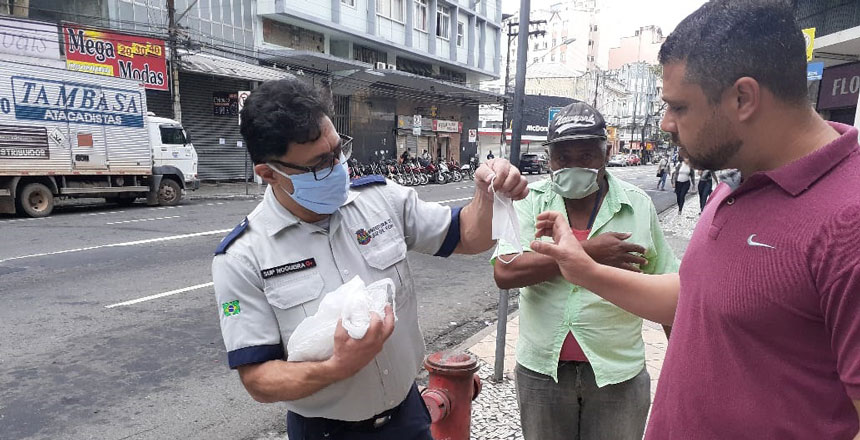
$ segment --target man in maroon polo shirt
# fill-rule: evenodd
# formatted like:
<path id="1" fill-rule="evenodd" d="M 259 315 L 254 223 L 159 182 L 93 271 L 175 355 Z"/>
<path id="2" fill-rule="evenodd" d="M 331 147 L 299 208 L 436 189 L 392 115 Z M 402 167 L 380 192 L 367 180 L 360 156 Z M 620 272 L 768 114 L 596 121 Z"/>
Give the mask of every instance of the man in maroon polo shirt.
<path id="1" fill-rule="evenodd" d="M 537 235 L 553 237 L 532 244 L 532 250 L 555 258 L 564 276 L 634 314 L 674 326 L 645 438 L 658 440 L 719 439 L 860 439 L 858 420 L 860 409 L 860 148 L 855 127 L 825 122 L 810 107 L 806 99 L 805 43 L 790 7 L 773 1 L 715 0 L 707 3 L 683 21 L 667 39 L 659 54 L 664 70 L 663 98 L 669 106 L 661 127 L 672 134 L 695 167 L 703 169 L 738 168 L 744 178 L 737 189 L 722 183 L 709 200 L 684 256 L 679 276 L 637 274 L 599 265 L 586 256 L 560 214 L 548 212 L 538 216 Z"/>

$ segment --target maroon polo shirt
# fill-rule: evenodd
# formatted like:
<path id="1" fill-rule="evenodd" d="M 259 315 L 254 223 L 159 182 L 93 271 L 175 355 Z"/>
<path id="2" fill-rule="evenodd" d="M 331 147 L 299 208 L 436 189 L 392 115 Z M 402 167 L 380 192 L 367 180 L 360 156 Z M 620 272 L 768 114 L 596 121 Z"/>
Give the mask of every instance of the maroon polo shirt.
<path id="1" fill-rule="evenodd" d="M 658 386 L 646 438 L 652 440 L 743 439 L 851 439 L 858 431 L 858 416 L 851 400 L 860 400 L 860 150 L 857 129 L 846 125 L 830 124 L 842 135 L 835 141 L 794 162 L 773 171 L 752 174 L 733 192 L 726 184 L 719 185 L 701 216 L 680 268 L 680 295 L 671 340 Z"/>

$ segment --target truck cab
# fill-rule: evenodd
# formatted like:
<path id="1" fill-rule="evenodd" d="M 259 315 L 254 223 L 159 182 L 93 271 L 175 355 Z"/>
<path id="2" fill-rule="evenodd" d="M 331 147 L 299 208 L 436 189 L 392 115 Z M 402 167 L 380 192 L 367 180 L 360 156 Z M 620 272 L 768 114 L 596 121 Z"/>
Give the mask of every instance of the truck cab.
<path id="1" fill-rule="evenodd" d="M 153 155 L 153 169 L 162 169 L 166 167 L 172 167 L 180 170 L 185 182 L 185 188 L 195 190 L 199 188 L 198 169 L 198 156 L 189 136 L 180 123 L 171 119 L 156 116 L 150 112 L 147 117 L 147 123 Z"/>

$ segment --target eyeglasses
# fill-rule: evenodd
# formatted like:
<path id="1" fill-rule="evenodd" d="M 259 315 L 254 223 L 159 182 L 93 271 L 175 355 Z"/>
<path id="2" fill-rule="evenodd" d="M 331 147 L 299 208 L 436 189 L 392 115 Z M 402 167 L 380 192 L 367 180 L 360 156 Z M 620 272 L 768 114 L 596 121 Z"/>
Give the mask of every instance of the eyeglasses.
<path id="1" fill-rule="evenodd" d="M 312 173 L 315 180 L 320 181 L 332 174 L 336 160 L 346 161 L 351 158 L 352 150 L 352 144 L 353 138 L 345 135 L 340 135 L 340 140 L 335 149 L 325 155 L 315 164 L 311 166 L 302 166 L 289 163 L 274 159 L 269 162 L 276 163 L 287 168 Z"/>

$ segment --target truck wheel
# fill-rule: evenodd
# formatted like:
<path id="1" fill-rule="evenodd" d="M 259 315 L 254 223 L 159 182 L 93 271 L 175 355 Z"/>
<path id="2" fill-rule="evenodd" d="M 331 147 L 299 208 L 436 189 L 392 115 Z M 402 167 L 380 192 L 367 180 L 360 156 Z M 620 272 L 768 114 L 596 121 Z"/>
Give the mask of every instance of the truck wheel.
<path id="1" fill-rule="evenodd" d="M 164 206 L 171 206 L 178 205 L 181 199 L 181 186 L 175 181 L 165 177 L 161 182 L 158 189 L 158 204 Z"/>
<path id="2" fill-rule="evenodd" d="M 50 215 L 54 207 L 54 198 L 50 189 L 42 183 L 31 183 L 24 186 L 22 190 L 18 195 L 17 200 L 20 210 L 29 216 L 35 218 L 45 217 Z"/>

